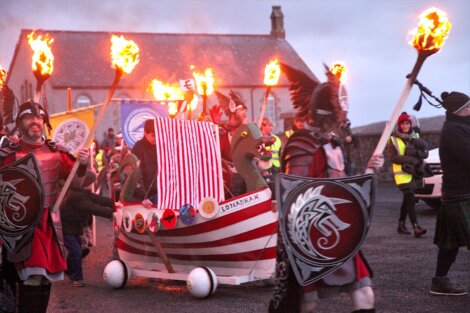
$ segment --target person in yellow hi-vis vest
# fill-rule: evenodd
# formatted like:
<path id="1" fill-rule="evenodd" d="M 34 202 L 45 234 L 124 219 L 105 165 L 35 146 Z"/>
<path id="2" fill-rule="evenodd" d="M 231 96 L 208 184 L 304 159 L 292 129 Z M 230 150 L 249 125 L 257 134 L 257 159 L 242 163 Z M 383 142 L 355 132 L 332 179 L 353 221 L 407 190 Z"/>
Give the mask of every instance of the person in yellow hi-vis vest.
<path id="1" fill-rule="evenodd" d="M 274 186 L 275 178 L 280 171 L 280 152 L 282 143 L 280 138 L 276 135 L 272 133 L 273 125 L 269 118 L 264 117 L 261 124 L 261 132 L 263 136 L 268 136 L 272 138 L 273 144 L 269 146 L 264 147 L 265 150 L 270 151 L 272 156 L 270 160 L 265 162 L 260 160 L 258 166 L 263 169 L 262 174 L 271 189 L 274 196 Z"/>
<path id="2" fill-rule="evenodd" d="M 423 186 L 422 176 L 417 174 L 417 169 L 421 167 L 423 161 L 427 156 L 427 146 L 423 140 L 419 139 L 419 134 L 415 133 L 412 128 L 412 121 L 411 116 L 404 112 L 398 117 L 397 129 L 390 138 L 387 149 L 388 155 L 391 161 L 395 182 L 397 186 L 403 194 L 403 199 L 401 207 L 397 230 L 398 234 L 412 234 L 408 230 L 405 224 L 407 214 L 413 227 L 415 237 L 420 237 L 428 231 L 418 225 L 415 207 L 415 190 Z"/>

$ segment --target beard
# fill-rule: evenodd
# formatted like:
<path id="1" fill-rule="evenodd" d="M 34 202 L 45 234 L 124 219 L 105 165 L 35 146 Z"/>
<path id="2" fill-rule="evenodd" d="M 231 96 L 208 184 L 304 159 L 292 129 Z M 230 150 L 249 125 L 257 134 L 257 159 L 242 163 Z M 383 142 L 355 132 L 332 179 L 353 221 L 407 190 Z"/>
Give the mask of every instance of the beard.
<path id="1" fill-rule="evenodd" d="M 43 134 L 42 132 L 43 128 L 41 125 L 37 124 L 31 124 L 27 126 L 21 125 L 19 128 L 20 132 L 24 138 L 30 141 L 34 142 L 41 138 Z M 33 129 L 33 126 L 37 127 Z"/>

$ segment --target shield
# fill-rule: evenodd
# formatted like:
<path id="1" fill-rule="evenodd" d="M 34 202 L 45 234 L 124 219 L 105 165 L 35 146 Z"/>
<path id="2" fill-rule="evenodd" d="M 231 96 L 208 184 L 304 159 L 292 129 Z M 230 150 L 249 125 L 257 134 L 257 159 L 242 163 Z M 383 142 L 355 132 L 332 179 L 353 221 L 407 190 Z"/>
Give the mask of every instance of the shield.
<path id="1" fill-rule="evenodd" d="M 9 252 L 13 254 L 20 250 L 28 241 L 32 235 L 36 226 L 40 220 L 44 209 L 43 204 L 43 191 L 41 181 L 40 173 L 36 159 L 33 154 L 28 154 L 23 158 L 13 163 L 6 167 L 0 169 L 0 238 Z"/>
<path id="2" fill-rule="evenodd" d="M 276 196 L 279 212 L 280 229 L 283 237 L 290 263 L 300 285 L 306 286 L 322 278 L 337 269 L 357 253 L 364 241 L 370 227 L 375 193 L 375 180 L 372 174 L 336 179 L 320 179 L 279 174 L 276 184 Z"/>

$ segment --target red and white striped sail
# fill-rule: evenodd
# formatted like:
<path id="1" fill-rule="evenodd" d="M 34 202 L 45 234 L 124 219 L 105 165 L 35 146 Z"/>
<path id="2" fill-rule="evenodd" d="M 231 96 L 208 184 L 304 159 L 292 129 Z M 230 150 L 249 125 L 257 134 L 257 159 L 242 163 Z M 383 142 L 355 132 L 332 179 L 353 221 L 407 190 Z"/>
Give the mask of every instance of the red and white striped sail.
<path id="1" fill-rule="evenodd" d="M 185 204 L 190 204 L 196 208 L 202 199 L 210 197 L 220 202 L 224 200 L 223 183 L 219 146 L 214 131 L 212 123 L 194 121 L 157 118 L 156 123 L 157 157 L 158 161 L 157 174 L 158 197 L 157 202 L 157 208 L 164 209 L 168 208 L 179 209 Z"/>
<path id="2" fill-rule="evenodd" d="M 166 229 L 162 227 L 156 234 L 176 273 L 187 272 L 196 267 L 203 266 L 210 267 L 218 276 L 249 275 L 251 280 L 270 278 L 274 271 L 275 265 L 278 217 L 276 210 L 273 210 L 270 190 L 266 188 L 219 203 L 219 211 L 215 217 L 207 219 L 197 214 L 193 225 L 184 225 L 179 218 L 175 229 Z M 125 206 L 116 214 L 116 247 L 120 258 L 134 270 L 155 271 L 166 271 L 164 264 L 152 243 L 150 238 L 146 233 L 140 234 L 133 229 L 129 232 L 125 231 L 122 224 L 125 216 L 133 220 L 136 214 L 141 213 L 145 218 L 150 214 L 156 213 L 161 217 L 163 210 L 154 209 L 148 210 L 139 205 Z"/>

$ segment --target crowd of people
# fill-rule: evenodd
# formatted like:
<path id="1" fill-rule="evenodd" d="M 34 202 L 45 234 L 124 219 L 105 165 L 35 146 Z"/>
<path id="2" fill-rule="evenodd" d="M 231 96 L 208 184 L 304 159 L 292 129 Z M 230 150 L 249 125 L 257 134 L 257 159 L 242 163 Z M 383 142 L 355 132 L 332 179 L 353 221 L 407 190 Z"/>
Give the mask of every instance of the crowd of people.
<path id="1" fill-rule="evenodd" d="M 145 120 L 143 137 L 129 150 L 121 134 L 115 135 L 113 127 L 109 129 L 100 145 L 96 140 L 91 151 L 86 148 L 80 149 L 76 158 L 43 136 L 44 128 L 49 124 L 47 111 L 39 104 L 29 100 L 20 106 L 16 121 L 20 136 L 2 137 L 0 167 L 7 166 L 29 153 L 35 154 L 40 169 L 44 195 L 43 211 L 32 235 L 18 252 L 12 253 L 2 249 L 2 275 L 17 298 L 18 312 L 47 312 L 51 282 L 63 279 L 65 273 L 76 287 L 84 287 L 82 261 L 90 245 L 81 239 L 93 214 L 110 219 L 119 199 L 125 202 L 140 201 L 147 209 L 156 204 L 158 191 L 156 183 L 157 164 L 154 120 Z M 440 146 L 443 175 L 443 203 L 438 215 L 434 242 L 439 248 L 435 275 L 432 279 L 431 293 L 438 295 L 463 295 L 467 292 L 453 285 L 447 276 L 461 246 L 470 247 L 470 165 L 468 157 L 470 150 L 470 98 L 461 92 L 443 93 L 443 105 L 447 111 Z M 310 109 L 311 115 L 296 114 L 292 128 L 280 135 L 273 134 L 273 121 L 264 117 L 261 122 L 261 135 L 272 138 L 272 144 L 261 148 L 271 152 L 273 158 L 268 162 L 258 162 L 258 166 L 269 187 L 274 191 L 274 181 L 280 172 L 301 176 L 338 178 L 346 175 L 347 161 L 344 157 L 345 144 L 351 142 L 351 138 L 342 137 L 335 133 L 335 124 L 346 121 L 339 110 L 317 98 L 317 105 Z M 358 253 L 341 267 L 318 282 L 302 287 L 295 281 L 281 234 L 279 235 L 275 291 L 269 307 L 270 312 L 313 312 L 319 299 L 340 292 L 348 292 L 355 312 L 375 312 L 374 296 L 370 272 L 363 254 Z M 405 112 L 399 116 L 396 130 L 390 138 L 387 154 L 393 164 L 393 172 L 397 186 L 403 194 L 397 230 L 398 234 L 411 234 L 404 221 L 408 215 L 415 237 L 421 237 L 428 232 L 417 223 L 414 193 L 428 173 L 424 160 L 427 156 L 427 145 L 414 130 L 411 117 Z M 221 122 L 221 114 L 214 109 L 211 113 L 212 120 L 219 124 L 221 152 L 224 166 L 224 180 L 230 196 L 243 195 L 243 179 L 233 166 L 230 145 L 231 138 L 237 128 L 248 122 L 247 109 L 240 97 L 233 96 L 234 105 L 226 112 L 227 120 Z M 66 178 L 76 161 L 80 164 L 71 188 L 58 213 L 52 210 L 59 188 L 60 180 Z M 369 161 L 368 168 L 380 168 L 383 164 L 383 156 L 375 156 Z M 63 242 L 66 250 L 60 250 Z M 129 184 L 133 187 L 129 195 Z"/>

